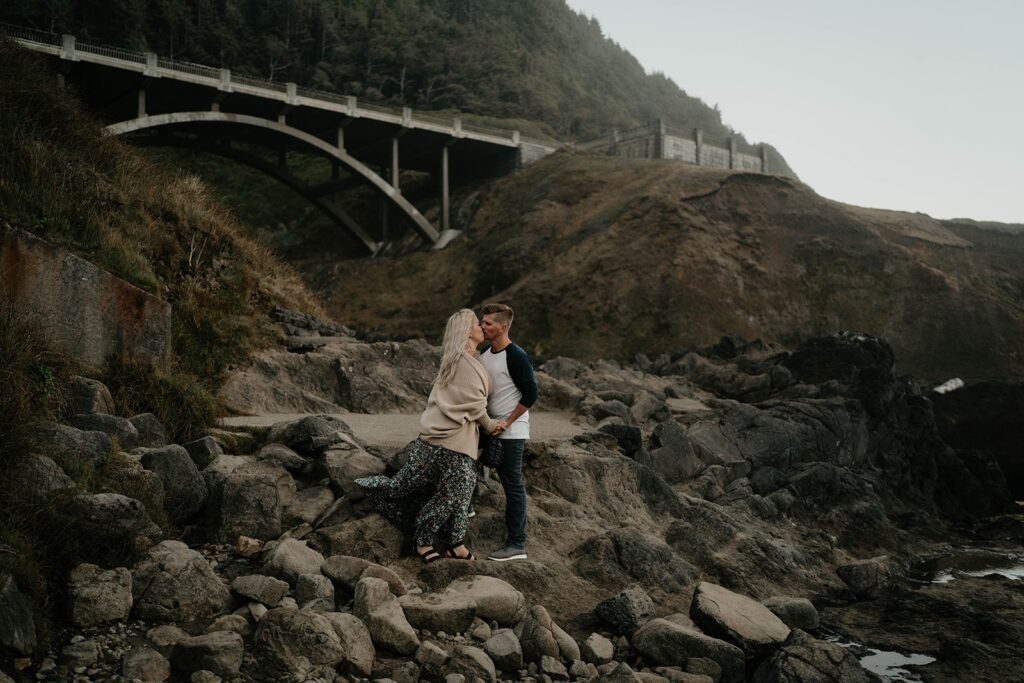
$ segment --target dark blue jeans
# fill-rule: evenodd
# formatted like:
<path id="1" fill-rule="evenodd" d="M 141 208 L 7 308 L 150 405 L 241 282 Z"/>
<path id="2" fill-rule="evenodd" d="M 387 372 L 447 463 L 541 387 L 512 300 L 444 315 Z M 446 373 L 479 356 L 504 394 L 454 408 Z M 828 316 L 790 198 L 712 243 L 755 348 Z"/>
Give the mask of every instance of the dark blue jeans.
<path id="1" fill-rule="evenodd" d="M 505 520 L 508 546 L 525 550 L 526 536 L 526 496 L 523 475 L 523 457 L 526 439 L 500 439 L 504 450 L 501 464 L 497 469 L 504 491 L 506 500 Z"/>

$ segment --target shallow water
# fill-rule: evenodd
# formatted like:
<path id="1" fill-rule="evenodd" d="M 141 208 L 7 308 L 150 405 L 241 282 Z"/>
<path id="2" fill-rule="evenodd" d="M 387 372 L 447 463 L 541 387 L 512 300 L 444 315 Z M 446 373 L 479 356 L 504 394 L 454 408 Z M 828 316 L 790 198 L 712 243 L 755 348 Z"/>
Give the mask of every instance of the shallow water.
<path id="1" fill-rule="evenodd" d="M 889 651 L 866 647 L 837 633 L 827 632 L 822 639 L 853 650 L 863 668 L 878 676 L 881 680 L 892 683 L 921 683 L 922 679 L 919 674 L 903 667 L 910 666 L 924 666 L 937 660 L 927 655 L 914 653 L 906 654 L 895 651 Z"/>
<path id="2" fill-rule="evenodd" d="M 911 578 L 922 582 L 942 584 L 964 577 L 983 577 L 997 575 L 1012 580 L 1024 579 L 1024 554 L 969 548 L 965 548 L 954 552 L 920 561 L 911 566 L 909 574 Z"/>

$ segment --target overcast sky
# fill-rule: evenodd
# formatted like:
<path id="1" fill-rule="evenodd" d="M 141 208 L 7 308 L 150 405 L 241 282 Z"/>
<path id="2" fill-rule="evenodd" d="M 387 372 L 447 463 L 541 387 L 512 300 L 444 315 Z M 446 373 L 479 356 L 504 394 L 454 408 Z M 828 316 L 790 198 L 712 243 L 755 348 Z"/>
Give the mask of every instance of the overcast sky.
<path id="1" fill-rule="evenodd" d="M 766 141 L 776 146 L 802 180 L 826 197 L 862 206 L 918 211 L 940 218 L 966 217 L 1024 224 L 1024 0 L 858 0 L 567 0 L 571 8 L 598 19 L 605 34 L 636 56 L 647 70 L 664 72 L 689 94 L 720 107 L 725 122 L 754 142 Z"/>

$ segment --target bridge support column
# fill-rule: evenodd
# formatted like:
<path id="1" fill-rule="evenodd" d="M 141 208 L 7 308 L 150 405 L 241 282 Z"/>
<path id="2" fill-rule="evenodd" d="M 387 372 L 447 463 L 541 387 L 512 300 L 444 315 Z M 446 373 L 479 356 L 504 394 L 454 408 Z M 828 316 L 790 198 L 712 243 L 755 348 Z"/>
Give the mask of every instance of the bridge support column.
<path id="1" fill-rule="evenodd" d="M 441 224 L 442 232 L 450 229 L 449 190 L 449 144 L 442 145 L 441 166 Z"/>
<path id="2" fill-rule="evenodd" d="M 730 137 L 729 140 L 729 169 L 736 169 L 736 143 L 734 138 Z"/>
<path id="3" fill-rule="evenodd" d="M 146 90 L 143 88 L 139 88 L 137 98 L 137 118 L 141 119 L 147 116 L 146 107 Z"/>
<path id="4" fill-rule="evenodd" d="M 768 158 L 767 147 L 763 144 L 760 145 L 761 169 L 760 169 L 762 173 L 768 173 L 769 171 Z"/>
<path id="5" fill-rule="evenodd" d="M 399 188 L 399 139 L 396 135 L 392 140 L 391 169 L 391 184 L 397 191 Z"/>
<path id="6" fill-rule="evenodd" d="M 695 147 L 695 159 L 696 165 L 701 166 L 702 164 L 702 149 L 703 145 L 702 136 L 702 130 L 698 128 L 694 128 L 693 132 Z"/>

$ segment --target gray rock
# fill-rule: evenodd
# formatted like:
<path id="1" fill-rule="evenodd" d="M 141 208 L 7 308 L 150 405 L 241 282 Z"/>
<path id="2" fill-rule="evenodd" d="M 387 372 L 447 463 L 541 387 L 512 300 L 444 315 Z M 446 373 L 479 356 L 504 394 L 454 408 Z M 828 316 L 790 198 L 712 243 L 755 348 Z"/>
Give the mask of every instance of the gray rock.
<path id="1" fill-rule="evenodd" d="M 347 450 L 330 449 L 323 455 L 320 465 L 323 469 L 325 474 L 335 489 L 354 499 L 360 499 L 365 495 L 363 490 L 354 483 L 356 479 L 386 473 L 386 466 L 383 460 L 362 450 Z"/>
<path id="2" fill-rule="evenodd" d="M 666 681 L 670 683 L 715 683 L 716 679 L 702 674 L 696 674 L 683 671 L 675 667 L 658 667 L 655 674 L 644 673 L 642 672 L 635 674 L 641 680 L 651 680 L 644 677 L 656 677 L 658 681 Z"/>
<path id="3" fill-rule="evenodd" d="M 205 629 L 205 633 L 211 633 L 219 631 L 230 631 L 238 634 L 244 638 L 251 634 L 252 628 L 247 618 L 238 614 L 230 614 L 221 616 L 216 619 Z"/>
<path id="4" fill-rule="evenodd" d="M 47 456 L 35 454 L 28 454 L 23 460 L 20 467 L 12 473 L 15 484 L 23 490 L 31 492 L 38 496 L 43 497 L 54 491 L 76 487 L 74 480 L 69 477 L 57 463 Z"/>
<path id="5" fill-rule="evenodd" d="M 126 654 L 122 663 L 122 674 L 129 680 L 138 680 L 144 683 L 160 683 L 167 680 L 170 676 L 171 672 L 170 662 L 159 652 L 146 646 L 139 646 L 132 649 Z"/>
<path id="6" fill-rule="evenodd" d="M 68 511 L 69 517 L 75 521 L 77 533 L 93 541 L 92 549 L 101 553 L 110 548 L 130 546 L 148 546 L 155 539 L 162 535 L 160 528 L 151 520 L 145 507 L 140 501 L 120 494 L 110 493 L 80 494 L 73 499 Z"/>
<path id="7" fill-rule="evenodd" d="M 95 665 L 99 658 L 100 650 L 98 645 L 95 640 L 82 640 L 63 647 L 61 651 L 61 660 L 70 668 L 81 667 L 90 667 Z"/>
<path id="8" fill-rule="evenodd" d="M 210 428 L 206 430 L 206 434 L 214 439 L 224 452 L 238 455 L 255 453 L 257 445 L 255 437 L 247 431 L 217 428 Z"/>
<path id="9" fill-rule="evenodd" d="M 318 667 L 328 667 L 332 669 L 346 657 L 340 638 L 331 622 L 321 614 L 281 608 L 276 608 L 269 611 L 259 624 L 253 637 L 254 652 L 264 676 L 276 676 L 283 679 L 292 678 L 302 680 Z"/>
<path id="10" fill-rule="evenodd" d="M 574 551 L 577 571 L 582 576 L 598 584 L 617 587 L 634 582 L 672 592 L 682 591 L 697 575 L 697 569 L 681 557 L 676 556 L 663 539 L 632 527 L 624 527 L 594 536 L 583 543 Z"/>
<path id="11" fill-rule="evenodd" d="M 54 423 L 43 423 L 32 430 L 30 441 L 30 451 L 50 457 L 59 463 L 78 462 L 101 465 L 106 462 L 113 449 L 111 437 L 102 431 L 84 431 L 70 426 Z"/>
<path id="12" fill-rule="evenodd" d="M 415 629 L 425 629 L 433 632 L 462 633 L 469 629 L 476 615 L 477 607 L 475 601 L 463 593 L 449 589 L 434 593 L 408 594 L 398 599 L 407 620 Z"/>
<path id="13" fill-rule="evenodd" d="M 192 672 L 192 673 L 189 679 L 190 683 L 222 683 L 222 678 L 211 671 L 203 670 Z"/>
<path id="14" fill-rule="evenodd" d="M 632 636 L 632 646 L 649 662 L 656 665 L 673 666 L 682 666 L 690 657 L 705 657 L 713 660 L 722 667 L 723 681 L 730 683 L 744 680 L 745 656 L 742 650 L 734 645 L 708 636 L 698 631 L 689 629 L 664 619 L 655 618 L 641 626 Z"/>
<path id="15" fill-rule="evenodd" d="M 487 683 L 496 683 L 497 676 L 494 664 L 484 651 L 474 646 L 466 645 L 459 645 L 454 648 L 446 668 L 447 673 L 461 674 L 469 681 L 483 681 Z"/>
<path id="16" fill-rule="evenodd" d="M 700 582 L 696 587 L 691 605 L 690 616 L 705 633 L 737 645 L 751 658 L 765 656 L 782 644 L 789 635 L 789 628 L 770 610 L 759 602 L 709 582 Z"/>
<path id="17" fill-rule="evenodd" d="M 596 678 L 592 680 L 592 683 L 635 683 L 640 680 L 634 673 L 632 669 L 625 662 L 612 662 L 600 668 L 607 668 L 607 671 L 603 672 Z"/>
<path id="18" fill-rule="evenodd" d="M 168 656 L 176 643 L 189 637 L 189 634 L 177 626 L 166 624 L 149 629 L 146 633 L 146 637 L 162 655 Z"/>
<path id="19" fill-rule="evenodd" d="M 855 596 L 862 599 L 872 599 L 880 596 L 888 589 L 894 586 L 900 578 L 900 573 L 894 562 L 887 556 L 880 556 L 839 566 L 835 571 Z"/>
<path id="20" fill-rule="evenodd" d="M 136 428 L 127 418 L 106 414 L 96 414 L 84 413 L 70 416 L 67 421 L 71 426 L 84 431 L 96 431 L 106 433 L 112 440 L 116 440 L 122 450 L 130 450 L 136 447 L 139 441 L 139 434 Z"/>
<path id="21" fill-rule="evenodd" d="M 174 668 L 187 672 L 206 670 L 224 678 L 231 678 L 239 673 L 244 655 L 244 646 L 242 636 L 232 631 L 217 631 L 215 632 L 188 638 L 177 643 L 171 655 L 171 662 Z"/>
<path id="22" fill-rule="evenodd" d="M 605 664 L 614 658 L 614 646 L 611 641 L 597 633 L 593 633 L 581 644 L 581 657 L 583 661 L 597 665 Z"/>
<path id="23" fill-rule="evenodd" d="M 111 415 L 116 412 L 114 402 L 107 386 L 99 381 L 77 375 L 69 377 L 66 385 L 68 393 L 69 412 L 73 414 L 93 414 L 97 413 Z"/>
<path id="24" fill-rule="evenodd" d="M 344 655 L 345 668 L 349 674 L 365 677 L 369 677 L 373 670 L 375 655 L 375 650 L 369 630 L 356 616 L 347 613 L 331 612 L 323 615 L 333 627 L 339 639 Z"/>
<path id="25" fill-rule="evenodd" d="M 308 547 L 307 543 L 293 538 L 285 538 L 267 552 L 263 564 L 263 570 L 267 575 L 274 576 L 287 581 L 294 585 L 302 574 L 318 573 L 325 559 L 320 553 Z"/>
<path id="26" fill-rule="evenodd" d="M 206 483 L 211 496 L 220 496 L 228 476 L 237 469 L 245 465 L 255 464 L 255 459 L 251 456 L 220 455 L 202 470 L 202 474 Z"/>
<path id="27" fill-rule="evenodd" d="M 72 622 L 79 627 L 87 627 L 110 622 L 124 621 L 129 617 L 133 603 L 132 590 L 132 576 L 128 569 L 121 567 L 105 571 L 96 565 L 84 563 L 77 566 L 70 572 L 69 589 Z"/>
<path id="28" fill-rule="evenodd" d="M 360 579 L 356 587 L 353 613 L 365 623 L 375 644 L 403 655 L 410 655 L 416 651 L 420 643 L 415 631 L 407 620 L 397 600 L 383 580 L 371 577 Z"/>
<path id="29" fill-rule="evenodd" d="M 182 445 L 199 469 L 204 468 L 219 456 L 224 454 L 219 444 L 211 436 L 205 436 Z"/>
<path id="30" fill-rule="evenodd" d="M 505 625 L 515 624 L 522 619 L 526 612 L 526 601 L 523 594 L 506 581 L 495 577 L 480 575 L 470 575 L 455 580 L 449 585 L 450 589 L 466 594 L 477 604 L 477 615 L 483 619 L 492 620 Z"/>
<path id="31" fill-rule="evenodd" d="M 715 682 L 721 678 L 722 673 L 722 669 L 720 665 L 712 659 L 700 657 L 692 657 L 685 663 L 684 670 L 688 673 L 707 676 Z"/>
<path id="32" fill-rule="evenodd" d="M 708 466 L 700 457 L 698 451 L 687 435 L 686 429 L 677 422 L 670 420 L 660 424 L 654 429 L 653 438 L 658 445 L 650 450 L 651 466 L 663 476 L 667 482 L 674 484 L 686 482 L 701 473 Z"/>
<path id="33" fill-rule="evenodd" d="M 202 555 L 178 541 L 164 541 L 150 550 L 146 558 L 136 567 L 133 578 L 134 613 L 137 618 L 152 621 L 167 621 L 182 622 L 194 619 L 215 617 L 226 610 L 230 602 L 230 592 Z"/>
<path id="34" fill-rule="evenodd" d="M 169 441 L 165 427 L 153 413 L 143 413 L 130 417 L 129 420 L 138 432 L 137 447 L 158 448 L 168 445 Z"/>
<path id="35" fill-rule="evenodd" d="M 321 566 L 320 571 L 326 576 L 340 589 L 347 594 L 351 594 L 359 580 L 366 577 L 379 578 L 387 583 L 392 594 L 398 597 L 405 595 L 407 590 L 401 578 L 394 572 L 386 567 L 361 558 L 344 555 L 331 555 Z"/>
<path id="36" fill-rule="evenodd" d="M 232 543 L 241 535 L 264 540 L 273 540 L 281 535 L 281 511 L 284 504 L 280 493 L 277 468 L 263 463 L 239 465 L 227 475 L 217 497 L 211 500 L 211 507 L 208 511 L 207 524 L 219 542 Z"/>
<path id="37" fill-rule="evenodd" d="M 655 612 L 653 602 L 649 596 L 642 588 L 634 585 L 607 599 L 598 605 L 595 609 L 596 616 L 611 627 L 612 631 L 619 634 L 630 634 L 653 616 Z"/>
<path id="38" fill-rule="evenodd" d="M 295 526 L 302 523 L 313 524 L 331 505 L 336 500 L 333 493 L 328 487 L 314 486 L 298 491 L 293 499 L 283 510 L 283 521 L 286 526 Z"/>
<path id="39" fill-rule="evenodd" d="M 569 678 L 567 670 L 560 660 L 554 657 L 543 655 L 539 663 L 539 670 L 543 675 L 548 677 L 554 681 L 565 681 Z"/>
<path id="40" fill-rule="evenodd" d="M 307 573 L 299 576 L 296 583 L 295 598 L 300 605 L 305 605 L 311 601 L 324 600 L 329 602 L 332 608 L 325 611 L 333 611 L 335 591 L 333 583 L 326 577 L 319 573 Z"/>
<path id="41" fill-rule="evenodd" d="M 523 654 L 520 641 L 511 628 L 497 629 L 493 634 L 484 644 L 484 650 L 491 658 L 498 669 L 507 674 L 516 672 L 523 667 Z"/>
<path id="42" fill-rule="evenodd" d="M 157 474 L 162 482 L 165 495 L 165 508 L 171 520 L 180 523 L 186 522 L 202 511 L 206 503 L 208 492 L 205 481 L 190 456 L 181 446 L 171 445 L 166 447 L 144 450 L 141 454 L 140 461 L 144 468 Z"/>
<path id="43" fill-rule="evenodd" d="M 581 652 L 579 646 L 573 638 L 556 623 L 552 622 L 552 632 L 558 644 L 561 659 L 571 662 L 581 659 Z"/>
<path id="44" fill-rule="evenodd" d="M 356 446 L 350 427 L 341 418 L 331 415 L 313 415 L 296 420 L 276 423 L 270 428 L 267 438 L 268 442 L 284 444 L 293 450 L 307 457 L 317 457 L 329 448 L 338 444 Z"/>
<path id="45" fill-rule="evenodd" d="M 415 660 L 425 671 L 435 676 L 440 673 L 441 667 L 448 661 L 449 657 L 447 652 L 433 643 L 424 641 L 417 650 L 415 654 Z"/>
<path id="46" fill-rule="evenodd" d="M 275 463 L 294 473 L 308 473 L 312 466 L 311 460 L 297 453 L 286 445 L 279 443 L 269 443 L 261 448 L 256 454 L 257 461 Z"/>
<path id="47" fill-rule="evenodd" d="M 569 676 L 571 680 L 576 680 L 581 679 L 588 680 L 591 676 L 586 663 L 580 660 L 577 660 L 572 662 L 569 668 Z"/>
<path id="48" fill-rule="evenodd" d="M 472 638 L 481 642 L 487 641 L 492 635 L 492 630 L 489 624 L 477 617 L 474 621 L 470 629 L 470 634 Z"/>
<path id="49" fill-rule="evenodd" d="M 809 630 L 819 628 L 819 614 L 811 601 L 805 598 L 787 597 L 778 596 L 766 599 L 761 602 L 786 624 L 790 628 L 799 628 L 803 630 Z"/>
<path id="50" fill-rule="evenodd" d="M 757 668 L 752 679 L 756 683 L 868 683 L 870 679 L 853 654 L 848 650 L 837 644 L 817 640 L 799 629 L 794 629 L 784 644 Z"/>
<path id="51" fill-rule="evenodd" d="M 270 607 L 276 607 L 287 594 L 289 589 L 289 584 L 285 581 L 269 576 L 261 575 L 243 575 L 235 578 L 231 583 L 230 588 L 232 592 Z"/>
<path id="52" fill-rule="evenodd" d="M 531 607 L 521 625 L 520 640 L 523 650 L 523 657 L 526 662 L 539 662 L 542 656 L 559 657 L 560 649 L 553 632 L 553 621 L 545 608 L 538 605 Z"/>

